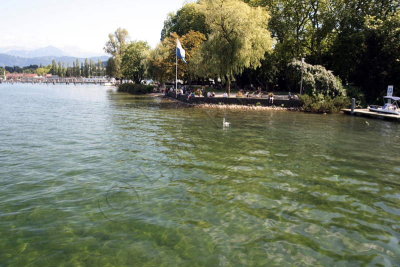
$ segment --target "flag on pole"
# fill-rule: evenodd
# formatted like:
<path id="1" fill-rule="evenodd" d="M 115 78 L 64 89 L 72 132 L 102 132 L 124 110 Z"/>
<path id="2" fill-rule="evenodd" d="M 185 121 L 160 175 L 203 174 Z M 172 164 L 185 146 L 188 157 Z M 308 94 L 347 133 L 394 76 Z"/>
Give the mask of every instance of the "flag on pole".
<path id="1" fill-rule="evenodd" d="M 178 57 L 183 60 L 183 62 L 187 63 L 185 59 L 185 51 L 182 47 L 181 43 L 180 42 L 178 38 L 177 41 L 177 45 L 176 52 Z"/>

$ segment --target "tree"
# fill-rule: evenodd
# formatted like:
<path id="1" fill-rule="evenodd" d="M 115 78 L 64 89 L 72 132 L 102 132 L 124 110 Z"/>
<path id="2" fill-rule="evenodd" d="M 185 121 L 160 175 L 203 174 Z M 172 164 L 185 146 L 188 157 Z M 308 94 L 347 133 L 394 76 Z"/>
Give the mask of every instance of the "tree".
<path id="1" fill-rule="evenodd" d="M 201 50 L 202 46 L 206 40 L 206 36 L 202 33 L 197 31 L 189 31 L 188 33 L 179 38 L 179 36 L 172 36 L 175 42 L 178 37 L 186 51 L 186 60 L 189 64 L 181 64 L 179 67 L 184 80 L 191 82 L 193 80 L 197 78 L 207 77 L 208 75 L 207 70 L 207 66 L 201 65 L 202 61 L 201 54 Z"/>
<path id="2" fill-rule="evenodd" d="M 203 33 L 191 31 L 181 37 L 175 33 L 172 33 L 169 37 L 165 38 L 155 49 L 150 51 L 147 62 L 149 75 L 154 79 L 162 82 L 175 80 L 176 40 L 179 39 L 186 52 L 186 60 L 188 64 L 184 63 L 182 60 L 178 59 L 178 79 L 189 81 L 195 78 L 195 77 L 204 74 L 200 70 L 202 67 L 199 53 L 202 45 L 206 38 Z"/>
<path id="3" fill-rule="evenodd" d="M 203 65 L 207 65 L 211 74 L 214 74 L 226 80 L 228 95 L 230 92 L 230 85 L 235 75 L 242 73 L 245 68 L 255 68 L 260 66 L 260 62 L 268 51 L 272 48 L 273 40 L 270 33 L 267 29 L 268 21 L 270 17 L 266 9 L 259 7 L 252 7 L 242 1 L 236 0 L 202 0 L 200 3 L 200 8 L 205 16 L 206 22 L 210 29 L 208 40 L 204 43 L 202 51 Z"/>
<path id="4" fill-rule="evenodd" d="M 389 16 L 384 20 L 379 19 L 375 16 L 370 16 L 366 17 L 366 29 L 364 34 L 365 38 L 365 49 L 360 61 L 357 71 L 356 82 L 362 86 L 369 102 L 380 102 L 380 98 L 386 94 L 387 86 L 390 85 L 394 85 L 398 94 L 400 91 L 400 18 L 400 10 Z"/>
<path id="5" fill-rule="evenodd" d="M 89 61 L 86 57 L 85 59 L 83 71 L 83 75 L 84 77 L 88 77 L 90 76 L 89 69 L 90 68 L 89 63 Z"/>
<path id="6" fill-rule="evenodd" d="M 76 77 L 80 77 L 81 75 L 81 71 L 79 59 L 76 59 L 75 62 L 75 67 L 74 76 Z"/>
<path id="7" fill-rule="evenodd" d="M 96 66 L 96 75 L 99 76 L 104 76 L 104 72 L 103 63 L 99 58 Z"/>
<path id="8" fill-rule="evenodd" d="M 147 57 L 150 47 L 147 42 L 143 41 L 134 41 L 129 44 L 126 48 L 123 55 L 122 59 L 121 66 L 122 73 L 124 77 L 131 80 L 135 83 L 140 84 L 144 78 L 145 70 L 145 60 Z"/>
<path id="9" fill-rule="evenodd" d="M 57 75 L 58 69 L 58 68 L 57 64 L 55 60 L 52 60 L 51 69 L 51 74 L 53 75 Z"/>
<path id="10" fill-rule="evenodd" d="M 166 45 L 165 40 L 158 44 L 156 48 L 150 51 L 147 60 L 147 67 L 148 73 L 151 78 L 160 82 L 160 84 L 173 79 L 174 75 L 172 71 L 174 68 L 174 62 L 172 61 L 170 56 L 171 54 L 170 48 Z"/>
<path id="11" fill-rule="evenodd" d="M 110 57 L 107 62 L 106 69 L 106 75 L 110 77 L 114 77 L 118 76 L 116 74 L 116 68 L 115 61 L 113 57 Z"/>
<path id="12" fill-rule="evenodd" d="M 346 92 L 342 84 L 341 80 L 337 77 L 333 75 L 333 73 L 322 66 L 318 65 L 312 65 L 302 62 L 298 60 L 294 60 L 289 64 L 288 73 L 288 79 L 291 87 L 297 91 L 300 86 L 301 79 L 303 83 L 303 89 L 305 93 L 311 96 L 315 96 L 320 95 L 332 97 L 341 96 L 345 96 Z"/>
<path id="13" fill-rule="evenodd" d="M 109 35 L 109 39 L 106 43 L 104 49 L 105 52 L 111 54 L 113 58 L 115 66 L 115 71 L 114 73 L 116 77 L 122 77 L 121 63 L 122 61 L 123 54 L 128 44 L 128 37 L 129 35 L 127 30 L 125 29 L 119 28 L 112 34 L 111 32 Z"/>
<path id="14" fill-rule="evenodd" d="M 164 23 L 164 26 L 161 33 L 161 41 L 168 37 L 174 32 L 180 36 L 187 34 L 191 31 L 194 31 L 202 33 L 205 35 L 209 33 L 209 29 L 205 21 L 205 16 L 199 10 L 197 5 L 193 3 L 185 4 L 181 9 L 178 10 L 176 14 L 170 13 Z"/>

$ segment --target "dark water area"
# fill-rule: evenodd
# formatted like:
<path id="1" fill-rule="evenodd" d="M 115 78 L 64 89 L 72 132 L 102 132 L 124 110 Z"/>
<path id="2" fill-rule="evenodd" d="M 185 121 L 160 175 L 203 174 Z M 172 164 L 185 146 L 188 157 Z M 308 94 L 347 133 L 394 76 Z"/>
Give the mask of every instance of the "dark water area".
<path id="1" fill-rule="evenodd" d="M 400 124 L 343 115 L 320 115 L 281 111 L 243 111 L 183 108 L 162 98 L 122 94 L 104 86 L 0 84 L 0 266 L 400 266 Z M 223 117 L 232 124 L 229 128 L 222 128 Z"/>

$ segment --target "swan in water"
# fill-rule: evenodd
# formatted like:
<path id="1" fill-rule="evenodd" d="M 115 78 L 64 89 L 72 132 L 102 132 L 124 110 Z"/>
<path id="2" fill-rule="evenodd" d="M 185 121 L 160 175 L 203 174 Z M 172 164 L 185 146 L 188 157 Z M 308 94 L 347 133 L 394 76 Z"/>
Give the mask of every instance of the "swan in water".
<path id="1" fill-rule="evenodd" d="M 230 126 L 230 122 L 228 122 L 224 119 L 226 118 L 223 118 L 223 127 L 229 127 Z"/>

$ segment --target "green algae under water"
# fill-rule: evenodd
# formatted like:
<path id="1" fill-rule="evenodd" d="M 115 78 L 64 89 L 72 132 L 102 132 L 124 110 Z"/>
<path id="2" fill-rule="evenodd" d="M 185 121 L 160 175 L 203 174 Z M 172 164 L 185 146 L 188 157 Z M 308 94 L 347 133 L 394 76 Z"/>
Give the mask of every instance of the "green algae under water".
<path id="1" fill-rule="evenodd" d="M 1 84 L 0 89 L 0 266 L 354 266 L 367 265 L 400 266 L 400 124 L 342 115 L 318 115 L 280 111 L 238 111 L 183 108 L 161 98 L 139 97 L 117 93 L 104 86 L 82 86 Z M 231 127 L 223 129 L 222 120 L 225 116 Z"/>

